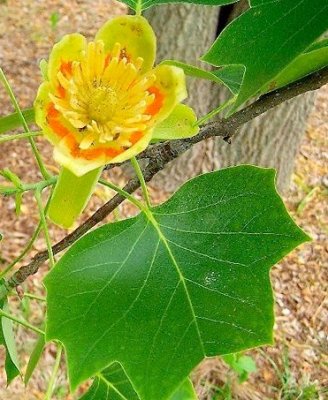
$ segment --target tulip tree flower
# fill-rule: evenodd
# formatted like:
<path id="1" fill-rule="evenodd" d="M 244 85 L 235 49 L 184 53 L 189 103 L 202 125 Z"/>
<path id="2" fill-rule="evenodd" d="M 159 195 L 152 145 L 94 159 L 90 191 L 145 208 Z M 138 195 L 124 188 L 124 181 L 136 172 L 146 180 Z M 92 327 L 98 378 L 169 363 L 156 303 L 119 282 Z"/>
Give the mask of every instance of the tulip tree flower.
<path id="1" fill-rule="evenodd" d="M 156 39 L 153 31 L 146 19 L 140 16 L 121 16 L 108 21 L 97 33 L 94 41 L 87 43 L 85 37 L 79 34 L 69 34 L 53 47 L 45 73 L 45 81 L 41 84 L 34 104 L 37 124 L 42 128 L 45 136 L 54 146 L 54 158 L 62 167 L 49 210 L 49 216 L 55 223 L 69 228 L 84 208 L 93 191 L 104 165 L 111 163 L 120 163 L 133 157 L 145 149 L 152 140 L 164 140 L 192 136 L 198 132 L 198 128 L 195 124 L 196 116 L 190 108 L 179 103 L 187 97 L 184 72 L 179 68 L 165 64 L 154 67 L 156 48 Z"/>

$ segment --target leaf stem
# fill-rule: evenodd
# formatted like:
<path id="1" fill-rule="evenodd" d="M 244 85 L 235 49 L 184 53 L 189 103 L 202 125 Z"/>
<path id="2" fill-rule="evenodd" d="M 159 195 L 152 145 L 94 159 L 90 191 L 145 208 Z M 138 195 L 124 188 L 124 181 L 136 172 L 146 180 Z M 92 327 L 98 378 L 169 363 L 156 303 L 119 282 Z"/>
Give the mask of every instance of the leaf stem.
<path id="1" fill-rule="evenodd" d="M 53 176 L 47 180 L 40 181 L 36 183 L 26 184 L 22 184 L 22 186 L 20 187 L 7 186 L 1 185 L 0 188 L 0 194 L 5 195 L 13 195 L 17 193 L 21 193 L 32 190 L 38 190 L 42 191 L 45 188 L 49 186 L 54 185 L 57 181 L 57 177 Z"/>
<path id="2" fill-rule="evenodd" d="M 41 296 L 35 295 L 31 293 L 24 292 L 24 297 L 26 297 L 36 300 L 44 302 L 46 302 L 46 298 L 45 298 Z"/>
<path id="3" fill-rule="evenodd" d="M 222 111 L 226 108 L 234 103 L 236 99 L 236 96 L 233 96 L 233 97 L 229 99 L 218 107 L 202 117 L 198 120 L 196 122 L 194 125 L 194 126 L 198 126 L 202 125 L 210 119 Z"/>
<path id="4" fill-rule="evenodd" d="M 0 136 L 0 143 L 8 142 L 9 141 L 23 139 L 42 135 L 42 132 L 38 131 L 34 132 L 29 132 L 25 133 L 8 135 L 4 135 Z"/>
<path id="5" fill-rule="evenodd" d="M 9 83 L 1 67 L 0 69 L 0 80 L 3 84 L 10 98 L 15 109 L 18 114 L 21 121 L 23 127 L 26 133 L 30 133 L 30 131 L 24 116 L 19 105 L 17 100 Z M 47 170 L 42 160 L 41 155 L 35 143 L 34 139 L 30 136 L 28 139 L 32 148 L 33 153 L 36 160 L 41 173 L 44 179 L 49 179 L 51 176 Z"/>
<path id="6" fill-rule="evenodd" d="M 144 211 L 144 205 L 138 200 L 133 196 L 127 192 L 111 182 L 107 181 L 103 179 L 99 179 L 99 183 L 115 191 L 124 197 L 128 200 L 138 208 L 142 211 Z"/>
<path id="7" fill-rule="evenodd" d="M 54 366 L 49 382 L 47 391 L 45 396 L 45 400 L 51 400 L 55 382 L 58 371 L 60 365 L 62 350 L 62 345 L 60 344 L 58 344 L 58 348 L 55 362 Z"/>
<path id="8" fill-rule="evenodd" d="M 149 195 L 146 183 L 144 178 L 143 173 L 137 160 L 135 157 L 132 157 L 131 159 L 131 163 L 135 171 L 141 185 L 141 186 L 145 201 L 146 201 L 147 208 L 150 208 L 151 206 L 150 198 Z"/>
<path id="9" fill-rule="evenodd" d="M 35 332 L 40 334 L 45 335 L 45 332 L 23 320 L 21 320 L 12 315 L 8 313 L 7 313 L 1 309 L 0 310 L 0 316 L 3 317 L 7 318 L 29 329 Z"/>
<path id="10" fill-rule="evenodd" d="M 43 207 L 41 195 L 41 191 L 37 189 L 35 192 L 35 196 L 37 203 L 39 211 L 40 218 L 44 233 L 48 252 L 49 256 L 50 265 L 52 268 L 55 264 L 55 261 L 50 237 L 47 223 L 45 215 L 45 211 Z"/>

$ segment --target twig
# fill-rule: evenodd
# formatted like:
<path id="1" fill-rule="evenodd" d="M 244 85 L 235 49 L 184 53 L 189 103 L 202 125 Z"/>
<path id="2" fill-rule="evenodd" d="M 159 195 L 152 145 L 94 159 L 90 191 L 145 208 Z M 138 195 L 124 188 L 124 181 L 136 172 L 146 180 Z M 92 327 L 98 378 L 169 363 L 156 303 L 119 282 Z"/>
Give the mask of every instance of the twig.
<path id="1" fill-rule="evenodd" d="M 316 90 L 328 82 L 328 66 L 321 70 L 310 75 L 286 87 L 276 90 L 264 95 L 252 104 L 237 112 L 228 118 L 209 123 L 201 127 L 199 134 L 189 139 L 185 139 L 166 142 L 152 146 L 139 155 L 138 159 L 149 159 L 147 166 L 142 171 L 146 182 L 148 182 L 167 164 L 189 149 L 195 144 L 203 140 L 213 137 L 221 137 L 228 142 L 236 133 L 239 127 L 282 103 L 306 92 Z M 125 199 L 121 194 L 117 194 L 101 207 L 86 221 L 75 230 L 55 245 L 53 247 L 53 254 L 57 254 L 70 246 L 82 236 L 106 217 L 122 203 Z M 0 286 L 0 299 L 4 297 L 9 290 L 21 284 L 31 275 L 35 274 L 39 268 L 48 258 L 48 251 L 43 251 L 36 254 L 30 263 L 22 267 L 6 282 L 5 286 Z M 132 178 L 123 189 L 127 193 L 131 194 L 140 187 L 140 181 L 136 178 Z"/>

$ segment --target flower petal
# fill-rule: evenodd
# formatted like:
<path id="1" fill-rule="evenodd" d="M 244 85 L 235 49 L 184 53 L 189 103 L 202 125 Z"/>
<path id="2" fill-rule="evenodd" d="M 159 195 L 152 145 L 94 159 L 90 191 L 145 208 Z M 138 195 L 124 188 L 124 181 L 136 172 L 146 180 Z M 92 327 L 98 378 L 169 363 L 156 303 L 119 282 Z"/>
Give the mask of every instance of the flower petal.
<path id="1" fill-rule="evenodd" d="M 66 146 L 62 145 L 54 148 L 54 151 L 53 155 L 55 160 L 62 166 L 68 169 L 74 174 L 79 177 L 101 166 L 105 165 L 105 161 L 104 154 L 99 155 L 98 157 L 93 160 L 88 160 L 84 158 L 73 158 L 69 150 Z"/>
<path id="2" fill-rule="evenodd" d="M 60 70 L 65 77 L 70 77 L 72 69 L 72 61 L 80 61 L 87 46 L 87 42 L 84 36 L 76 33 L 73 34 L 65 35 L 59 42 L 55 44 L 53 48 L 49 57 L 48 68 L 48 78 L 54 87 L 57 88 L 58 82 L 57 74 Z"/>
<path id="3" fill-rule="evenodd" d="M 110 20 L 101 27 L 96 36 L 96 40 L 103 40 L 105 47 L 105 52 L 110 52 L 116 43 L 120 43 L 121 47 L 121 54 L 129 61 L 135 64 L 137 59 L 141 57 L 144 61 L 140 69 L 142 73 L 145 72 L 152 68 L 155 60 L 156 50 L 156 38 L 152 28 L 144 17 L 138 16 L 120 16 Z"/>
<path id="4" fill-rule="evenodd" d="M 197 118 L 195 113 L 193 109 L 186 105 L 182 104 L 178 104 L 167 118 L 156 126 L 153 133 L 152 140 L 169 140 L 176 139 L 187 138 L 191 137 L 195 135 L 199 132 L 199 128 L 196 124 Z"/>
<path id="5" fill-rule="evenodd" d="M 130 148 L 121 154 L 109 161 L 111 162 L 108 163 L 120 163 L 129 159 L 130 159 L 140 153 L 144 150 L 146 149 L 152 138 L 152 130 L 148 130 L 150 131 L 145 132 L 141 138 Z M 133 135 L 137 136 L 139 133 L 137 132 L 131 135 L 133 138 Z"/>
<path id="6" fill-rule="evenodd" d="M 101 166 L 111 163 L 119 163 L 129 159 L 143 151 L 149 143 L 152 137 L 152 130 L 143 134 L 143 135 L 139 140 L 138 133 L 132 134 L 131 136 L 136 135 L 137 140 L 135 144 L 127 150 L 115 148 L 113 145 L 101 145 L 103 144 L 96 145 L 91 148 L 84 150 L 77 147 L 72 151 L 65 141 L 60 142 L 54 149 L 54 157 L 57 162 L 72 172 L 77 176 L 81 176 Z"/>
<path id="7" fill-rule="evenodd" d="M 160 65 L 150 72 L 156 76 L 156 80 L 148 90 L 148 92 L 154 95 L 154 100 L 147 108 L 144 113 L 151 116 L 151 122 L 153 126 L 161 122 L 169 116 L 177 104 L 184 100 L 187 96 L 185 77 L 183 70 L 174 66 Z"/>
<path id="8" fill-rule="evenodd" d="M 49 98 L 49 93 L 51 90 L 51 84 L 47 81 L 41 84 L 38 90 L 36 98 L 34 102 L 35 118 L 36 123 L 42 130 L 44 134 L 53 145 L 57 144 L 61 139 L 61 137 L 57 135 L 50 126 L 48 121 L 51 102 Z"/>

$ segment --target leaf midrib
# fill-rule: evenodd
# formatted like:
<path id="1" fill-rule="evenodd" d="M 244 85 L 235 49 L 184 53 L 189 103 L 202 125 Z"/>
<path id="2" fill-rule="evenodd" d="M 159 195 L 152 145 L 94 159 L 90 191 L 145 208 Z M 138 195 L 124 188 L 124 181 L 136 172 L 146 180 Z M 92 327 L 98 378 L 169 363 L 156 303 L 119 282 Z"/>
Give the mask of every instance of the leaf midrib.
<path id="1" fill-rule="evenodd" d="M 189 292 L 186 283 L 185 279 L 176 260 L 167 240 L 161 229 L 159 224 L 155 218 L 150 208 L 144 208 L 142 210 L 149 221 L 153 226 L 157 232 L 161 241 L 165 247 L 174 266 L 181 282 L 184 288 L 185 293 L 196 328 L 197 334 L 204 358 L 206 355 L 206 353 L 197 321 L 197 317 L 195 313 Z"/>

